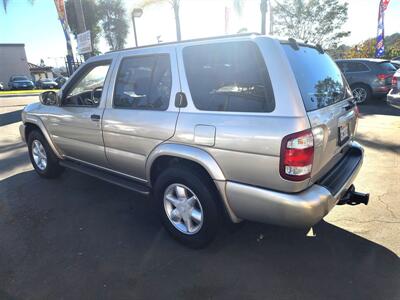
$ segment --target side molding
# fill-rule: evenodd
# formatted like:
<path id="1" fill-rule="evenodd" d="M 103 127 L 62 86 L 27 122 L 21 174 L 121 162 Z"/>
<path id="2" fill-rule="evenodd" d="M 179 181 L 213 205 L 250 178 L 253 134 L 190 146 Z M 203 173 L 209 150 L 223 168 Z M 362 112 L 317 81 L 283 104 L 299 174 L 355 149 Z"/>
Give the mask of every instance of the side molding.
<path id="1" fill-rule="evenodd" d="M 180 144 L 164 143 L 157 146 L 149 156 L 146 162 L 146 178 L 150 183 L 151 173 L 151 168 L 154 162 L 158 157 L 165 156 L 173 156 L 190 160 L 199 164 L 207 170 L 213 180 L 223 181 L 227 180 L 224 175 L 216 161 L 212 157 L 212 156 L 205 151 L 201 149 L 194 147 L 186 145 Z"/>
<path id="2" fill-rule="evenodd" d="M 24 123 L 25 127 L 28 123 L 35 125 L 39 127 L 42 133 L 46 139 L 53 151 L 56 155 L 58 158 L 63 159 L 63 157 L 60 152 L 56 147 L 53 142 L 46 128 L 43 123 L 39 117 L 30 115 L 26 115 L 24 119 Z"/>

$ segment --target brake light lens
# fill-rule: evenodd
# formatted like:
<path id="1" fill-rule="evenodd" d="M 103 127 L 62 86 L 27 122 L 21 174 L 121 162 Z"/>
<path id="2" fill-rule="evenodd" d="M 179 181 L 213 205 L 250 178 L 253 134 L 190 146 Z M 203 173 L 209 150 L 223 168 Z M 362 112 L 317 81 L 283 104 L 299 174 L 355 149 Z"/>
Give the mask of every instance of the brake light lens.
<path id="1" fill-rule="evenodd" d="M 282 178 L 293 181 L 301 181 L 310 178 L 314 154 L 314 138 L 311 130 L 307 130 L 292 134 L 291 134 L 283 138 L 281 148 L 280 173 Z"/>
<path id="2" fill-rule="evenodd" d="M 379 80 L 385 80 L 387 78 L 393 76 L 390 74 L 378 74 L 377 77 Z"/>
<path id="3" fill-rule="evenodd" d="M 392 76 L 392 86 L 397 86 L 398 80 L 398 78 L 394 76 L 393 78 Z"/>

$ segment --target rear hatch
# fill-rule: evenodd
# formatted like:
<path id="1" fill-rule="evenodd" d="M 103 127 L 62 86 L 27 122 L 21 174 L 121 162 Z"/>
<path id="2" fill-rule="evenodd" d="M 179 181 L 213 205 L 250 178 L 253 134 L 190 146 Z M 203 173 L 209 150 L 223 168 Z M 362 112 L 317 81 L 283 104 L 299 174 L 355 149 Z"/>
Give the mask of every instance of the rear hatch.
<path id="1" fill-rule="evenodd" d="M 391 88 L 392 82 L 392 78 L 396 71 L 396 68 L 389 62 L 391 61 L 382 61 L 378 63 L 378 70 L 379 74 L 377 76 L 378 80 L 380 84 L 389 88 Z"/>
<path id="2" fill-rule="evenodd" d="M 282 42 L 282 46 L 285 52 L 297 81 L 314 136 L 314 157 L 311 176 L 311 182 L 315 182 L 329 171 L 343 156 L 347 152 L 349 143 L 354 136 L 356 128 L 357 118 L 356 108 L 352 102 L 352 94 L 347 82 L 344 78 L 341 72 L 331 57 L 320 48 L 311 46 L 306 44 L 300 44 L 286 43 Z"/>

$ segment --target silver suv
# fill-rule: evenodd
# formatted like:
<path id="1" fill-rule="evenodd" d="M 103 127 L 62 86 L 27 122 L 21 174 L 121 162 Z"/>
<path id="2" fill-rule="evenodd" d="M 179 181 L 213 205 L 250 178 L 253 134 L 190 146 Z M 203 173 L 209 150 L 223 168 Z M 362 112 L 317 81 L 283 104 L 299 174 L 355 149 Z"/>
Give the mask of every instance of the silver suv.
<path id="1" fill-rule="evenodd" d="M 42 94 L 41 102 L 28 105 L 22 113 L 21 137 L 27 141 L 30 158 L 37 173 L 44 177 L 57 177 L 65 167 L 82 172 L 147 195 L 151 193 L 157 211 L 167 231 L 180 241 L 192 247 L 203 247 L 215 236 L 221 220 L 225 218 L 235 223 L 244 219 L 294 227 L 309 227 L 318 222 L 337 204 L 368 202 L 368 195 L 355 192 L 352 183 L 362 164 L 364 150 L 354 141 L 357 119 L 357 108 L 352 101 L 351 91 L 334 61 L 318 46 L 253 34 L 197 40 L 122 50 L 91 58 L 79 68 L 58 93 L 51 91 Z"/>

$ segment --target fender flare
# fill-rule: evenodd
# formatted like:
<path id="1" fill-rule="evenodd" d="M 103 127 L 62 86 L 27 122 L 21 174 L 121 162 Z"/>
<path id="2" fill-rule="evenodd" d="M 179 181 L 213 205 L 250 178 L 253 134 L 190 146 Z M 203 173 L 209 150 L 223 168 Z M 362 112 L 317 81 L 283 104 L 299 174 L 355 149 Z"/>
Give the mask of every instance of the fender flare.
<path id="1" fill-rule="evenodd" d="M 190 160 L 202 166 L 209 174 L 213 180 L 222 181 L 226 180 L 225 176 L 217 163 L 211 155 L 204 150 L 199 148 L 187 145 L 181 144 L 167 143 L 163 143 L 156 147 L 150 154 L 146 162 L 146 178 L 150 183 L 151 175 L 151 169 L 153 164 L 156 159 L 162 156 L 170 156 L 177 157 L 185 159 Z"/>
<path id="2" fill-rule="evenodd" d="M 27 124 L 32 124 L 37 126 L 41 131 L 52 150 L 59 159 L 63 159 L 63 157 L 53 142 L 45 126 L 42 121 L 39 117 L 30 115 L 26 115 L 24 122 L 25 128 L 26 129 Z M 26 136 L 26 142 L 27 140 L 28 136 L 27 138 Z"/>

